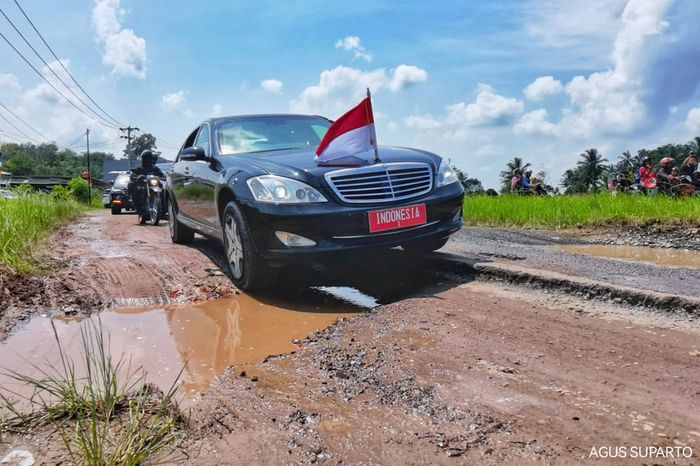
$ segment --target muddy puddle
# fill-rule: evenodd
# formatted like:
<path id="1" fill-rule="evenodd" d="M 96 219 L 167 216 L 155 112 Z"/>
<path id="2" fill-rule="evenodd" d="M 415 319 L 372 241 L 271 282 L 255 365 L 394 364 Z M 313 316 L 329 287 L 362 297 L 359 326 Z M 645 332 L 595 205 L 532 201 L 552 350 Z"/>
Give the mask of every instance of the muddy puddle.
<path id="1" fill-rule="evenodd" d="M 319 287 L 304 291 L 301 296 L 288 300 L 272 297 L 255 297 L 244 294 L 194 305 L 169 305 L 157 307 L 111 310 L 83 320 L 53 320 L 57 333 L 65 350 L 80 367 L 81 329 L 92 324 L 101 325 L 104 334 L 109 335 L 111 354 L 116 357 L 123 355 L 131 360 L 131 368 L 142 367 L 148 372 L 148 380 L 165 389 L 169 388 L 183 367 L 181 394 L 186 403 L 195 401 L 200 393 L 207 389 L 216 376 L 232 366 L 238 371 L 269 356 L 294 351 L 301 340 L 311 333 L 328 327 L 343 317 L 349 317 L 377 305 L 375 299 L 352 288 L 342 287 Z M 8 370 L 24 374 L 38 374 L 33 365 L 40 367 L 58 367 L 59 358 L 50 319 L 38 316 L 0 345 L 0 366 L 5 374 Z M 5 375 L 0 375 L 0 387 L 23 391 Z"/>
<path id="2" fill-rule="evenodd" d="M 559 250 L 570 253 L 621 260 L 631 262 L 640 262 L 670 268 L 681 268 L 700 269 L 700 252 L 674 249 L 656 248 L 637 246 L 611 245 L 566 245 L 557 247 Z"/>

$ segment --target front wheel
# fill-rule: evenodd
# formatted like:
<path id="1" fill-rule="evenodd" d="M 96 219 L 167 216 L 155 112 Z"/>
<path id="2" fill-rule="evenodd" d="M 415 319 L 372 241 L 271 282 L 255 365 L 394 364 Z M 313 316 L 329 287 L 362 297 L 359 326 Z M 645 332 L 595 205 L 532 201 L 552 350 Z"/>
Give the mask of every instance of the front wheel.
<path id="1" fill-rule="evenodd" d="M 160 195 L 151 195 L 148 199 L 147 206 L 148 204 L 148 223 L 153 226 L 157 226 L 160 220 L 161 210 Z"/>
<path id="2" fill-rule="evenodd" d="M 238 205 L 234 202 L 229 202 L 225 208 L 222 219 L 224 249 L 226 260 L 232 281 L 239 289 L 249 291 L 264 289 L 273 284 L 276 279 L 278 271 L 267 266 L 263 258 L 255 251 L 249 227 Z"/>
<path id="3" fill-rule="evenodd" d="M 427 239 L 411 241 L 406 243 L 402 244 L 403 249 L 408 252 L 427 253 L 436 251 L 443 247 L 447 242 L 449 238 L 442 238 L 438 239 Z"/>

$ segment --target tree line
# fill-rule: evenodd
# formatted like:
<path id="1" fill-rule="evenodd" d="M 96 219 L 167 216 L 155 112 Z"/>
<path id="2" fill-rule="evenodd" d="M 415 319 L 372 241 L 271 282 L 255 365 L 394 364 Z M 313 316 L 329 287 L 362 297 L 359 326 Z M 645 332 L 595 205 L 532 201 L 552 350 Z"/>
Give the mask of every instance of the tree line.
<path id="1" fill-rule="evenodd" d="M 6 143 L 0 145 L 0 159 L 2 171 L 21 176 L 33 175 L 58 176 L 71 178 L 80 176 L 82 172 L 87 171 L 87 154 L 83 152 L 77 152 L 67 148 L 62 148 L 54 143 L 35 144 L 31 143 Z M 124 154 L 132 153 L 136 159 L 143 150 L 150 149 L 159 157 L 160 153 L 157 149 L 157 142 L 155 137 L 147 132 L 133 139 L 125 149 Z M 91 173 L 93 179 L 101 179 L 103 175 L 103 164 L 105 160 L 114 160 L 115 156 L 111 153 L 99 151 L 90 151 Z"/>

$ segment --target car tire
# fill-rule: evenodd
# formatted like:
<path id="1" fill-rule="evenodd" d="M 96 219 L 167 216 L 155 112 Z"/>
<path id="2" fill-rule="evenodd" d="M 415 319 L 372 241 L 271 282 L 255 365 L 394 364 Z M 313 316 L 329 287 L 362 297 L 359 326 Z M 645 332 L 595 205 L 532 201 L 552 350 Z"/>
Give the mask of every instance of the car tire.
<path id="1" fill-rule="evenodd" d="M 233 201 L 226 204 L 222 218 L 222 222 L 224 250 L 224 254 L 229 274 L 234 284 L 239 290 L 250 291 L 260 290 L 270 287 L 275 281 L 279 271 L 274 268 L 270 268 L 254 248 L 251 231 L 239 206 Z"/>
<path id="2" fill-rule="evenodd" d="M 447 242 L 449 238 L 440 238 L 438 239 L 429 239 L 417 240 L 409 242 L 402 244 L 402 249 L 408 252 L 425 253 L 433 252 L 438 250 L 444 246 Z"/>
<path id="3" fill-rule="evenodd" d="M 194 237 L 194 230 L 178 221 L 173 202 L 169 198 L 167 205 L 168 205 L 169 223 L 169 228 L 171 239 L 173 243 L 182 244 L 191 242 Z"/>
<path id="4" fill-rule="evenodd" d="M 119 207 L 111 206 L 111 214 L 114 215 L 120 215 L 121 213 L 121 208 Z"/>

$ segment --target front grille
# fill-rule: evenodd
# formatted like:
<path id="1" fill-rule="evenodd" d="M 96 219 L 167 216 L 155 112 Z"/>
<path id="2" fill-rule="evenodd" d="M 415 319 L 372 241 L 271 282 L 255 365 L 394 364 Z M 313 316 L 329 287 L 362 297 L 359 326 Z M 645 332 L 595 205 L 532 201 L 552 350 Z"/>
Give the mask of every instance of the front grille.
<path id="1" fill-rule="evenodd" d="M 388 163 L 366 167 L 346 169 L 329 172 L 325 174 L 326 180 L 337 196 L 343 201 L 349 203 L 372 203 L 405 200 L 425 194 L 432 190 L 433 176 L 431 168 L 428 164 L 420 163 Z"/>

